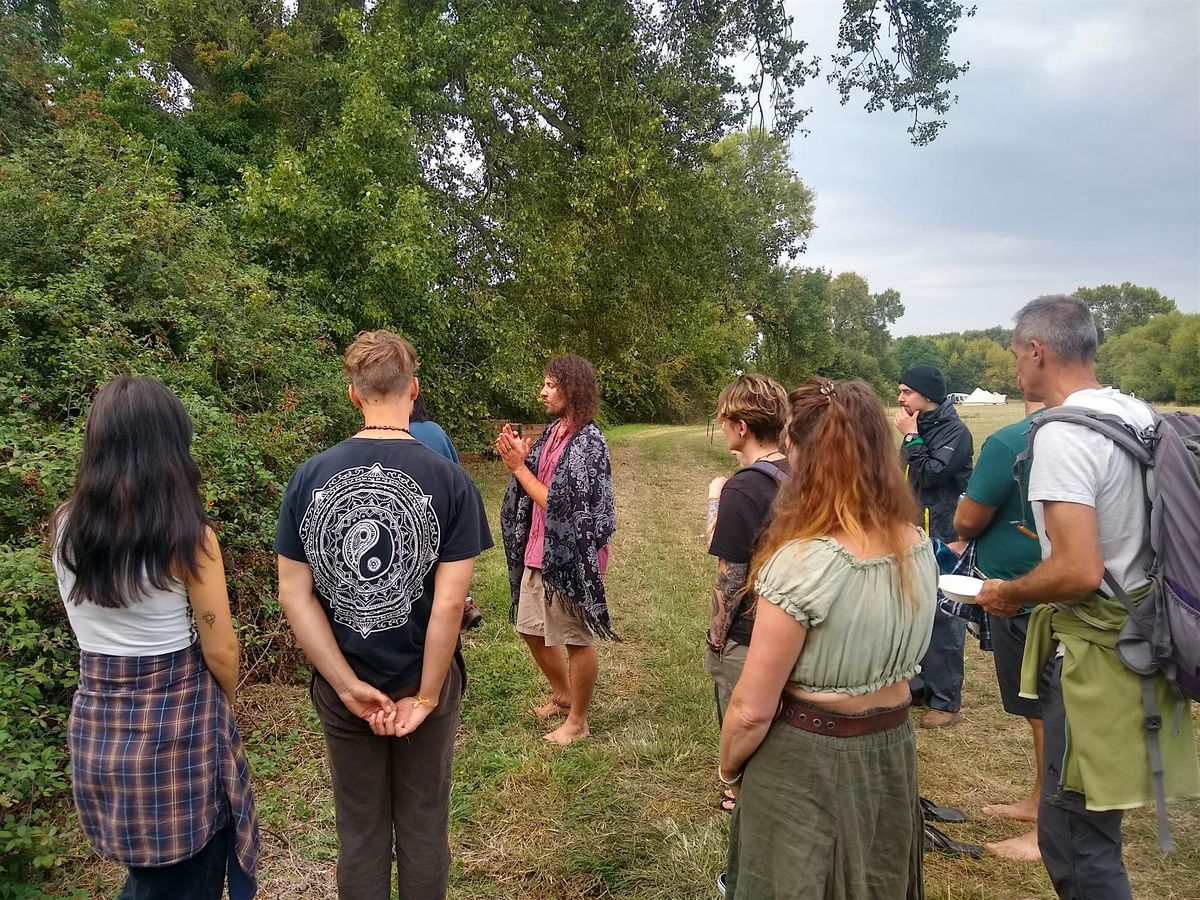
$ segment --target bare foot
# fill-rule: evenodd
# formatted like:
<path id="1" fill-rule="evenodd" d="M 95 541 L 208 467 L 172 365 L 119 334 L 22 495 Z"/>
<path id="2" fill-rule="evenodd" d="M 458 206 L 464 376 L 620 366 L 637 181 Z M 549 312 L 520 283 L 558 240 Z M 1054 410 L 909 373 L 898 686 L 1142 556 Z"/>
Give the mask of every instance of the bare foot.
<path id="1" fill-rule="evenodd" d="M 1038 817 L 1038 801 L 1033 798 L 1027 798 L 1016 803 L 1010 804 L 996 804 L 983 807 L 982 812 L 987 815 L 1011 819 L 1026 822 L 1036 822 Z"/>
<path id="2" fill-rule="evenodd" d="M 1017 837 L 1004 841 L 984 844 L 985 848 L 993 855 L 1002 858 L 1020 861 L 1036 862 L 1041 860 L 1041 856 L 1036 828 L 1031 830 Z"/>
<path id="3" fill-rule="evenodd" d="M 581 726 L 574 724 L 568 720 L 554 730 L 544 736 L 543 739 L 561 746 L 566 746 L 574 742 L 588 737 L 590 732 L 586 723 Z"/>
<path id="4" fill-rule="evenodd" d="M 560 716 L 564 716 L 569 713 L 570 705 L 569 701 L 561 701 L 557 698 L 553 698 L 545 704 L 534 709 L 534 712 L 537 717 L 544 719 Z"/>

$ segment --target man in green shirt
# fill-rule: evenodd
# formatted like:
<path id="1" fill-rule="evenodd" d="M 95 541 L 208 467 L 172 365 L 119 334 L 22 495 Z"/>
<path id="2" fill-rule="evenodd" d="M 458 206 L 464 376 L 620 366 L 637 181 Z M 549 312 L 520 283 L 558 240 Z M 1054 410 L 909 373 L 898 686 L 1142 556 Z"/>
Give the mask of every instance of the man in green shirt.
<path id="1" fill-rule="evenodd" d="M 1026 401 L 1026 418 L 992 433 L 983 446 L 955 516 L 955 528 L 961 538 L 976 540 L 976 567 L 988 578 L 1012 579 L 1024 575 L 1041 563 L 1041 551 L 1033 525 L 1033 511 L 1013 477 L 1014 460 L 1027 448 L 1029 423 L 1043 405 Z M 986 806 L 985 813 L 1027 822 L 1036 822 L 1042 783 L 1043 749 L 1042 711 L 1040 701 L 1019 697 L 1021 670 L 1031 605 L 1008 619 L 989 616 L 997 678 L 1004 709 L 1010 714 L 1024 717 L 1032 727 L 1036 764 L 1035 784 L 1029 797 L 1015 803 Z M 1036 826 L 1017 838 L 985 845 L 994 855 L 1033 862 L 1040 859 Z"/>

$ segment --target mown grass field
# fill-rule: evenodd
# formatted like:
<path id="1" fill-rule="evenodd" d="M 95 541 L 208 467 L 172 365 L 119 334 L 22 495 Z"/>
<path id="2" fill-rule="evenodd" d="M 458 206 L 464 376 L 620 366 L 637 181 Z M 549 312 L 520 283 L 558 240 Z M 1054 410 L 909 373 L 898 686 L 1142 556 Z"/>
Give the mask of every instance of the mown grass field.
<path id="1" fill-rule="evenodd" d="M 702 656 L 712 562 L 703 549 L 703 508 L 708 479 L 734 468 L 719 433 L 711 442 L 704 427 L 631 427 L 611 432 L 619 525 L 610 572 L 610 603 L 622 643 L 604 644 L 590 739 L 563 750 L 547 745 L 529 709 L 544 696 L 534 665 L 507 621 L 508 595 L 501 551 L 493 550 L 480 559 L 473 592 L 488 621 L 464 640 L 471 679 L 459 741 L 452 811 L 453 872 L 450 896 L 456 900 L 606 898 L 673 900 L 715 897 L 714 880 L 723 867 L 729 818 L 717 810 L 715 714 Z M 336 848 L 331 794 L 321 735 L 304 686 L 259 685 L 244 689 L 237 714 L 249 749 L 263 828 L 262 898 L 333 898 Z M 1032 783 L 1032 750 L 1025 723 L 1002 713 L 990 658 L 969 638 L 963 724 L 946 732 L 919 733 L 922 793 L 967 810 L 970 821 L 946 830 L 966 840 L 989 841 L 1017 835 L 1025 825 L 983 817 L 983 805 L 1022 798 Z M 1126 855 L 1138 899 L 1182 900 L 1200 895 L 1200 802 L 1175 802 L 1170 813 L 1179 848 L 1171 857 L 1158 853 L 1151 809 L 1135 811 L 1126 820 Z M 1055 897 L 1041 865 L 996 860 L 955 860 L 927 854 L 927 897 L 1022 900 Z M 123 872 L 92 855 L 66 813 L 63 823 L 76 850 L 53 895 L 114 896 Z M 993 429 L 1022 417 L 1019 404 L 964 410 L 978 446 Z M 472 464 L 495 528 L 506 473 L 497 462 Z"/>

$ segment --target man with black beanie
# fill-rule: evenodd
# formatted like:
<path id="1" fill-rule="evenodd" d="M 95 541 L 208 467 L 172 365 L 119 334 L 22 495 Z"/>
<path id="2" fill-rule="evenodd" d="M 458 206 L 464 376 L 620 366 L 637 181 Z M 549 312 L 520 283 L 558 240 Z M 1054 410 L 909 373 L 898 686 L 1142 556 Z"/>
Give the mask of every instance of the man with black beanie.
<path id="1" fill-rule="evenodd" d="M 947 398 L 945 376 L 935 365 L 921 364 L 910 367 L 901 376 L 898 400 L 900 408 L 893 421 L 903 437 L 901 452 L 908 478 L 920 504 L 919 523 L 931 537 L 949 544 L 957 540 L 954 517 L 959 498 L 965 490 L 972 469 L 973 447 L 972 435 Z M 912 683 L 914 694 L 922 694 L 930 709 L 920 723 L 923 728 L 938 728 L 956 725 L 960 719 L 961 694 L 966 620 L 940 613 L 935 618 L 930 646 L 921 664 L 922 672 Z"/>

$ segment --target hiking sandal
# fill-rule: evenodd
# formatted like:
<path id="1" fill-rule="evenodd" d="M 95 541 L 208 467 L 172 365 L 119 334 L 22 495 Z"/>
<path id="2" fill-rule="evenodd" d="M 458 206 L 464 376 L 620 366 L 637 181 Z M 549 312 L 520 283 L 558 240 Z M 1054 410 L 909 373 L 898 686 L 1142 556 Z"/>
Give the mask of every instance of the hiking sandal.
<path id="1" fill-rule="evenodd" d="M 963 811 L 957 808 L 937 805 L 925 797 L 920 797 L 919 801 L 923 816 L 926 821 L 933 821 L 954 824 L 958 824 L 966 821 L 967 817 Z"/>
<path id="2" fill-rule="evenodd" d="M 935 851 L 951 857 L 966 857 L 974 859 L 982 858 L 984 854 L 984 848 L 978 844 L 956 841 L 929 823 L 924 824 L 924 848 L 925 852 Z"/>

